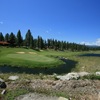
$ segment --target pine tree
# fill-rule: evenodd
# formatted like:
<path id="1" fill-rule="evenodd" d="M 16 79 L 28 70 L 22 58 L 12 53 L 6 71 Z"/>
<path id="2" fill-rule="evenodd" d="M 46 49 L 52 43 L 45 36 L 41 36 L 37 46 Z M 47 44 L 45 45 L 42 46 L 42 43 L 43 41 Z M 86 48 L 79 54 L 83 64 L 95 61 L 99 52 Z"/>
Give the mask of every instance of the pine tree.
<path id="1" fill-rule="evenodd" d="M 16 44 L 16 39 L 15 35 L 11 32 L 9 39 L 9 41 L 11 45 L 11 46 L 15 46 Z"/>
<path id="2" fill-rule="evenodd" d="M 61 41 L 61 50 L 65 49 L 63 47 L 63 41 Z"/>
<path id="3" fill-rule="evenodd" d="M 11 36 L 7 33 L 5 36 L 5 41 L 8 42 L 9 42 L 9 37 Z"/>
<path id="4" fill-rule="evenodd" d="M 61 49 L 61 42 L 59 40 L 57 45 L 59 50 Z"/>
<path id="5" fill-rule="evenodd" d="M 43 45 L 43 41 L 42 37 L 38 36 L 38 49 L 42 49 L 44 44 Z"/>
<path id="6" fill-rule="evenodd" d="M 21 31 L 19 30 L 17 33 L 17 45 L 20 47 L 22 45 L 23 39 L 21 35 Z"/>
<path id="7" fill-rule="evenodd" d="M 50 39 L 50 47 L 52 50 L 54 46 L 53 41 L 54 40 Z"/>
<path id="8" fill-rule="evenodd" d="M 4 41 L 4 37 L 1 31 L 0 33 L 0 41 Z"/>
<path id="9" fill-rule="evenodd" d="M 44 48 L 47 49 L 47 42 L 48 41 L 44 40 Z"/>
<path id="10" fill-rule="evenodd" d="M 30 41 L 30 48 L 33 48 L 34 46 L 33 40 L 33 36 L 31 34 Z"/>
<path id="11" fill-rule="evenodd" d="M 48 39 L 47 42 L 48 48 L 50 48 L 50 39 Z"/>
<path id="12" fill-rule="evenodd" d="M 57 40 L 55 40 L 54 44 L 55 42 L 54 47 L 54 49 L 57 50 L 58 49 L 57 46 Z"/>
<path id="13" fill-rule="evenodd" d="M 28 47 L 30 47 L 31 35 L 32 37 L 31 32 L 29 29 L 26 34 L 25 40 L 27 48 Z"/>
<path id="14" fill-rule="evenodd" d="M 44 41 L 41 36 L 40 41 L 41 49 L 45 48 L 44 47 Z"/>
<path id="15" fill-rule="evenodd" d="M 38 40 L 36 39 L 35 38 L 33 44 L 35 49 L 38 48 Z"/>

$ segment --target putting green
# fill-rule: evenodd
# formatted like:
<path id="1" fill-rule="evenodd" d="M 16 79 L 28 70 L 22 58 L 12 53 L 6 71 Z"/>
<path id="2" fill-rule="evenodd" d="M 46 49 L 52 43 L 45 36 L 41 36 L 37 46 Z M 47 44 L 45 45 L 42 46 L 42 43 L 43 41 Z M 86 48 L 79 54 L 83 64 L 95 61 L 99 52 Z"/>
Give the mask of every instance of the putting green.
<path id="1" fill-rule="evenodd" d="M 24 53 L 22 54 L 10 54 L 6 55 L 7 58 L 11 58 L 23 60 L 29 60 L 27 61 L 31 60 L 30 61 L 43 62 L 55 62 L 55 59 L 53 58 L 47 57 L 42 55 L 36 54 L 37 55 L 33 54 Z"/>
<path id="2" fill-rule="evenodd" d="M 48 51 L 46 51 L 38 52 L 38 51 L 30 49 L 18 48 L 9 48 L 1 47 L 0 50 L 0 66 L 8 65 L 12 66 L 25 67 L 31 68 L 36 67 L 46 67 L 44 66 L 51 67 L 55 67 L 60 65 L 64 63 L 65 62 L 60 61 L 60 60 L 50 56 L 51 54 L 50 55 Z M 43 53 L 43 52 L 47 52 L 48 53 Z"/>

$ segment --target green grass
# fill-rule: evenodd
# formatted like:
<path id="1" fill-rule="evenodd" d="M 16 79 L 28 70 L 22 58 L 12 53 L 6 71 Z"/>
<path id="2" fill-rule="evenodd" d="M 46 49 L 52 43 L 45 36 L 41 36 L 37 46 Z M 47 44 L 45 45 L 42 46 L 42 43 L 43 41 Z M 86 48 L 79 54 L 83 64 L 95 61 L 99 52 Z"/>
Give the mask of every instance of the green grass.
<path id="1" fill-rule="evenodd" d="M 22 95 L 29 93 L 30 92 L 26 89 L 23 89 L 19 88 L 17 89 L 13 90 L 15 91 L 9 90 L 8 90 L 6 94 L 3 98 L 5 100 L 14 100 L 17 96 Z"/>
<path id="2" fill-rule="evenodd" d="M 63 51 L 65 52 L 61 51 L 49 50 L 38 51 L 30 49 L 18 48 L 12 48 L 0 47 L 0 64 L 1 66 L 6 65 L 14 66 L 23 67 L 33 68 L 38 67 L 38 68 L 47 67 L 49 68 L 58 66 L 62 64 L 65 64 L 65 62 L 62 61 L 57 58 L 58 57 L 64 57 L 68 59 L 66 63 L 66 66 L 66 67 L 72 69 L 69 71 L 84 71 L 91 72 L 100 71 L 100 51 L 95 51 L 81 52 L 77 52 Z M 19 54 L 18 52 L 24 52 L 23 54 Z"/>
<path id="3" fill-rule="evenodd" d="M 73 63 L 75 61 L 78 63 L 74 65 L 76 66 L 71 70 L 74 71 L 82 71 L 93 72 L 100 71 L 100 51 L 89 51 L 79 52 L 75 52 L 65 51 L 65 52 L 49 50 L 49 51 L 44 52 L 46 51 L 42 52 L 42 54 L 46 55 L 59 56 L 64 57 L 72 61 L 71 63 Z M 71 64 L 67 67 L 71 67 L 72 65 Z"/>
<path id="4" fill-rule="evenodd" d="M 15 59 L 15 58 L 18 59 L 23 60 L 21 59 L 25 60 L 39 62 L 45 62 L 43 63 L 48 62 L 54 62 L 55 59 L 41 55 L 37 55 L 25 54 L 9 54 L 5 57 L 12 59 L 12 58 Z"/>
<path id="5" fill-rule="evenodd" d="M 47 56 L 43 54 L 40 52 L 38 52 L 34 50 L 29 49 L 17 48 L 0 48 L 0 65 L 4 65 L 19 66 L 32 68 L 33 67 L 43 67 L 47 66 L 49 67 L 53 66 L 57 66 L 63 63 L 64 62 L 57 60 L 59 59 L 55 59 L 54 57 Z M 22 54 L 18 52 L 20 52 L 25 52 Z"/>
<path id="6" fill-rule="evenodd" d="M 87 75 L 82 77 L 81 79 L 87 79 L 96 80 L 100 80 L 100 76 L 99 75 L 91 74 L 92 75 Z"/>
<path id="7" fill-rule="evenodd" d="M 67 60 L 65 66 L 64 68 L 63 66 L 63 70 L 59 69 L 59 68 L 54 70 L 59 71 L 62 73 L 65 71 L 66 74 L 66 68 L 67 68 L 71 69 L 68 71 L 82 71 L 93 72 L 100 71 L 100 51 L 94 51 L 84 52 L 80 52 L 60 51 L 50 50 L 36 51 L 31 49 L 17 48 L 12 48 L 0 47 L 0 66 L 4 66 L 7 65 L 12 66 L 16 66 L 22 68 L 36 68 L 34 67 L 42 68 L 46 67 L 51 68 L 58 66 L 65 63 L 58 59 L 58 57 L 63 57 L 67 58 Z M 31 90 L 26 80 L 43 79 L 52 79 L 56 78 L 49 75 L 41 74 L 43 73 L 37 74 L 29 74 L 23 73 L 24 71 L 22 73 L 6 73 L 0 74 L 1 78 L 5 80 L 5 81 L 9 83 L 8 77 L 12 75 L 16 75 L 20 76 L 19 80 L 16 80 L 16 82 L 20 82 L 18 84 L 18 88 L 12 89 L 7 88 L 7 91 L 5 95 L 4 96 L 0 95 L 0 97 L 3 97 L 4 99 L 5 100 L 14 100 L 14 98 L 20 95 L 28 93 L 32 91 L 32 92 L 36 92 L 43 93 L 49 95 L 51 94 L 52 95 L 67 97 L 66 93 L 58 91 L 52 91 L 41 89 Z M 100 80 L 100 76 L 93 75 L 87 76 L 86 76 L 81 79 L 92 79 L 92 80 L 96 79 Z M 24 52 L 23 54 L 19 54 L 18 52 Z M 24 88 L 21 88 L 21 86 L 23 87 L 24 85 Z M 15 68 L 16 69 L 15 67 L 11 67 L 11 68 Z M 48 71 L 48 70 L 49 69 L 45 70 Z M 16 72 L 16 70 L 14 71 Z M 29 53 L 30 52 L 32 53 Z M 19 71 L 19 68 L 18 69 Z"/>

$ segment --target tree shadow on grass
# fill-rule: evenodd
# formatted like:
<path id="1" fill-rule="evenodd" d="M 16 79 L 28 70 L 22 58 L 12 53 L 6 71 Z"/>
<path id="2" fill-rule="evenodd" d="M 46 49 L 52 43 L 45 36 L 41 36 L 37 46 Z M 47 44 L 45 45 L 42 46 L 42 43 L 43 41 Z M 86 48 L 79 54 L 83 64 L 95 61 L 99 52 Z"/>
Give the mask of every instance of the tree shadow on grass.
<path id="1" fill-rule="evenodd" d="M 75 69 L 75 67 L 77 63 L 76 61 L 68 60 L 69 59 L 65 60 L 67 59 L 63 59 L 61 60 L 65 62 L 66 63 L 62 65 L 57 67 L 47 68 L 48 67 L 44 68 L 31 68 L 17 67 L 5 66 L 1 66 L 0 69 L 0 73 L 22 73 L 33 74 L 37 74 L 41 73 L 46 74 L 51 74 L 55 73 L 58 74 L 62 74 L 70 72 L 74 67 Z"/>
<path id="2" fill-rule="evenodd" d="M 100 54 L 90 53 L 85 53 L 87 54 L 78 55 L 81 57 L 86 57 L 84 56 L 89 57 L 100 57 Z"/>

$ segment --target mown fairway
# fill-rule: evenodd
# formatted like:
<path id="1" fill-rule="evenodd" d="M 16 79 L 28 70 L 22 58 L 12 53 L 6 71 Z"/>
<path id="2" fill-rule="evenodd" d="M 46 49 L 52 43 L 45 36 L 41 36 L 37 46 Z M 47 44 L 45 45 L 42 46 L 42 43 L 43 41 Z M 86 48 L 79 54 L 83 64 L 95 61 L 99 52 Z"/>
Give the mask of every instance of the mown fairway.
<path id="1" fill-rule="evenodd" d="M 37 67 L 39 68 L 46 67 L 50 68 L 52 67 L 56 67 L 62 64 L 66 64 L 66 67 L 71 69 L 71 71 L 83 71 L 94 72 L 100 70 L 100 51 L 96 51 L 82 52 L 76 52 L 64 51 L 60 51 L 48 50 L 36 51 L 31 49 L 17 48 L 10 48 L 0 47 L 0 64 L 1 66 L 6 65 L 22 67 L 33 68 Z M 58 59 L 58 57 L 63 57 L 67 58 L 66 62 L 64 62 Z"/>

